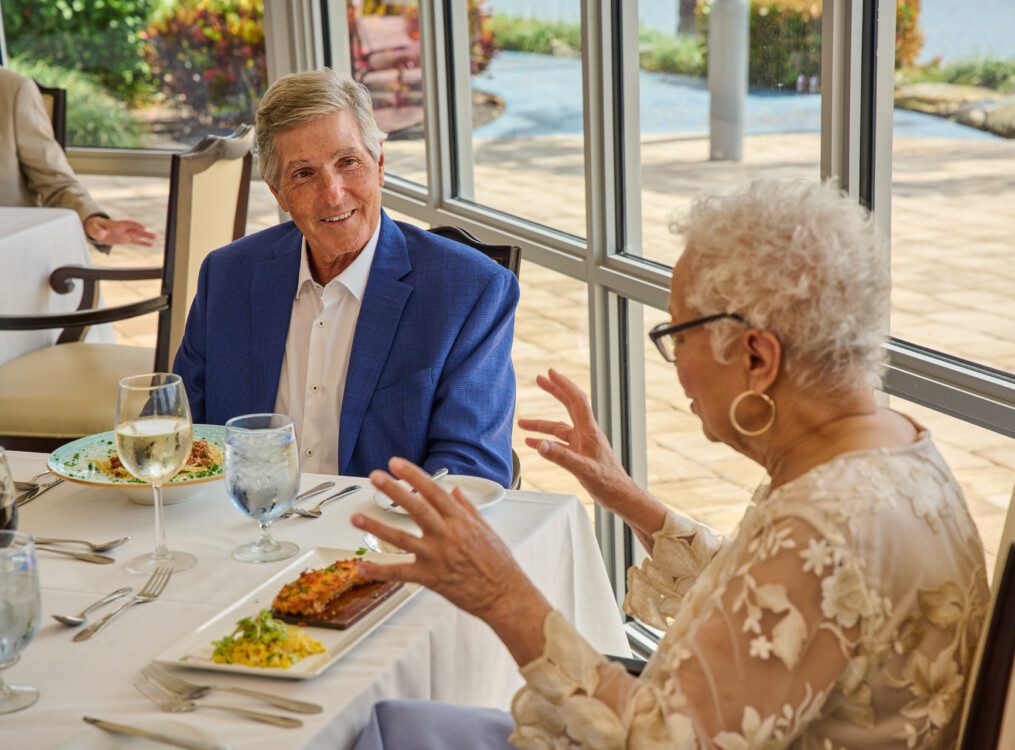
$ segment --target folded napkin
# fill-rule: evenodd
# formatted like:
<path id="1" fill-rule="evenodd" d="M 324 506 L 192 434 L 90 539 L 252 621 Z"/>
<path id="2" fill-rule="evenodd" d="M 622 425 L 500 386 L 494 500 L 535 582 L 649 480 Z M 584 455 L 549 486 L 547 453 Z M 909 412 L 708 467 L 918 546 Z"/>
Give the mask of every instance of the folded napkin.
<path id="1" fill-rule="evenodd" d="M 436 702 L 411 700 L 383 700 L 375 705 L 368 723 L 352 750 L 431 750 L 436 747 L 445 750 L 513 750 L 507 739 L 513 728 L 513 720 L 510 714 L 496 709 L 465 707 Z"/>

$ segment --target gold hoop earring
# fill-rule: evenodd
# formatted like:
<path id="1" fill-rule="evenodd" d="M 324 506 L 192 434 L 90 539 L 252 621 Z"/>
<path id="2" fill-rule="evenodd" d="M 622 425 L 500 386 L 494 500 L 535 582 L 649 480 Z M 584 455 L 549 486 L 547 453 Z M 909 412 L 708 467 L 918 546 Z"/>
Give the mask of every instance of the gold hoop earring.
<path id="1" fill-rule="evenodd" d="M 761 435 L 767 431 L 773 424 L 776 416 L 776 405 L 772 398 L 763 392 L 757 392 L 750 390 L 745 390 L 736 397 L 731 404 L 729 410 L 729 420 L 736 431 L 742 435 L 750 437 Z M 757 396 L 764 400 L 771 410 L 771 415 L 767 422 L 761 427 L 755 430 L 749 430 L 743 427 L 739 422 L 736 415 L 737 408 L 748 396 Z"/>

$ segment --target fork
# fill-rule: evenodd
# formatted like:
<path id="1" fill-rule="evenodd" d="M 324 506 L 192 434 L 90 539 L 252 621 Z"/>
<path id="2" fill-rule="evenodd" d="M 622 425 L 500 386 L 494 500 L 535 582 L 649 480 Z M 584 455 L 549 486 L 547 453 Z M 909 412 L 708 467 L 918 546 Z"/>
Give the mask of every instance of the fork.
<path id="1" fill-rule="evenodd" d="M 106 616 L 101 620 L 75 635 L 73 639 L 76 642 L 87 640 L 100 631 L 114 619 L 132 605 L 154 600 L 162 593 L 173 572 L 172 564 L 168 561 L 160 561 L 146 584 L 134 597 Z"/>
<path id="2" fill-rule="evenodd" d="M 155 664 L 150 664 L 141 670 L 142 674 L 179 699 L 190 700 L 202 698 L 211 690 L 222 690 L 264 701 L 279 708 L 299 713 L 312 714 L 320 713 L 323 709 L 320 705 L 286 698 L 272 694 L 239 687 L 216 685 L 199 685 L 185 680 Z"/>
<path id="3" fill-rule="evenodd" d="M 320 518 L 322 514 L 322 509 L 325 504 L 350 494 L 360 489 L 360 485 L 350 485 L 320 501 L 314 508 L 306 509 L 294 507 L 282 514 L 279 518 L 281 519 L 290 517 L 296 515 L 313 518 Z"/>
<path id="4" fill-rule="evenodd" d="M 198 708 L 212 708 L 229 712 L 261 722 L 287 728 L 298 728 L 303 726 L 303 722 L 294 718 L 250 710 L 240 707 L 206 702 L 199 704 L 165 691 L 161 685 L 153 681 L 142 672 L 134 681 L 134 687 L 155 705 L 164 711 L 177 713 L 194 711 Z"/>

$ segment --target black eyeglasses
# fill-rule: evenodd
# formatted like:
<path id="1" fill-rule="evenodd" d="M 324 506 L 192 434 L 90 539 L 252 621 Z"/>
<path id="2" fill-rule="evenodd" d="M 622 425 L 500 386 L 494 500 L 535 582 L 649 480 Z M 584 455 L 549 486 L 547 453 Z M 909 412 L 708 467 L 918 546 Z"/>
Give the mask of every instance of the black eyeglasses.
<path id="1" fill-rule="evenodd" d="M 680 332 L 718 320 L 728 318 L 736 320 L 746 325 L 746 320 L 737 313 L 720 313 L 711 315 L 674 325 L 663 323 L 657 325 L 650 330 L 648 335 L 666 361 L 675 363 L 675 352 L 672 345 L 667 346 L 666 339 Z"/>

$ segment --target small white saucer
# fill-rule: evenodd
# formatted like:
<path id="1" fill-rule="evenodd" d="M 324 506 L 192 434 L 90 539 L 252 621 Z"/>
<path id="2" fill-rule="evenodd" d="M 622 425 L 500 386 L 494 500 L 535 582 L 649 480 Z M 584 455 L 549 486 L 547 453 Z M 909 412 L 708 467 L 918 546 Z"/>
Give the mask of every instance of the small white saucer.
<path id="1" fill-rule="evenodd" d="M 484 509 L 503 499 L 505 492 L 504 488 L 495 482 L 485 478 L 462 475 L 447 475 L 438 481 L 449 491 L 456 486 L 460 487 L 465 496 L 480 510 Z M 382 509 L 404 515 L 408 515 L 405 509 L 392 503 L 389 497 L 377 489 L 374 493 L 374 501 Z M 403 480 L 398 481 L 408 489 L 409 485 Z"/>

